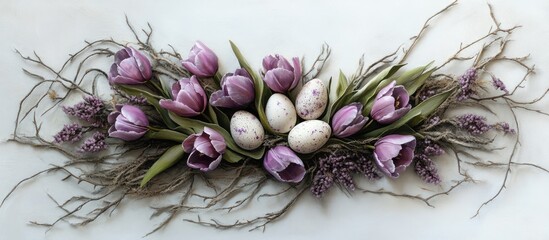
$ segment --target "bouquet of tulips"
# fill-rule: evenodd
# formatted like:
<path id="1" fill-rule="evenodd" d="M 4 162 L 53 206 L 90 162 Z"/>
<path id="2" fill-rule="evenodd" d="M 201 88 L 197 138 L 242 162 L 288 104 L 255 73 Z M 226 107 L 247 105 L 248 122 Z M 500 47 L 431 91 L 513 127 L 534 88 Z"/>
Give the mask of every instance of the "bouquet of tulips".
<path id="1" fill-rule="evenodd" d="M 419 40 L 431 17 L 401 57 L 397 55 L 398 50 L 367 67 L 362 60 L 355 74 L 340 73 L 336 78 L 318 78 L 332 50 L 326 44 L 310 68 L 304 66 L 305 61 L 296 57 L 289 59 L 277 54 L 265 56 L 260 69 L 252 66 L 232 41 L 230 45 L 241 67 L 231 72 L 222 73 L 215 53 L 202 42 L 196 42 L 186 57 L 175 51 L 156 50 L 150 40 L 152 29 L 146 30 L 144 39 L 128 24 L 136 38 L 136 44 L 125 44 L 109 39 L 90 42 L 67 61 L 66 66 L 81 58 L 75 77 L 66 77 L 65 66 L 56 72 L 38 57 L 21 57 L 55 73 L 52 81 L 42 76 L 39 85 L 46 84 L 48 89 L 33 107 L 26 110 L 21 107 L 17 120 L 18 124 L 40 108 L 48 95 L 53 103 L 40 116 L 60 105 L 71 121 L 50 139 L 42 137 L 36 114 L 32 122 L 37 133 L 32 137 L 19 134 L 17 124 L 12 141 L 57 150 L 70 159 L 67 163 L 41 172 L 62 171 L 70 178 L 96 186 L 93 196 L 77 196 L 57 205 L 69 213 L 53 223 L 39 224 L 51 227 L 61 220 L 72 220 L 79 224 L 87 224 L 109 209 L 114 210 L 126 196 L 150 197 L 178 192 L 183 193 L 179 204 L 155 207 L 155 216 L 165 214 L 169 216 L 153 232 L 164 226 L 179 212 L 216 208 L 230 211 L 242 207 L 256 197 L 292 196 L 282 209 L 251 219 L 230 224 L 199 219 L 187 221 L 220 228 L 250 226 L 262 227 L 283 215 L 307 189 L 316 197 L 322 197 L 335 184 L 349 193 L 356 190 L 355 177 L 361 175 L 372 181 L 385 176 L 395 180 L 405 171 L 412 171 L 426 183 L 437 185 L 444 183 L 435 163 L 436 157 L 452 150 L 458 162 L 460 179 L 446 191 L 426 197 L 395 193 L 381 189 L 363 191 L 419 199 L 429 205 L 433 197 L 447 193 L 459 185 L 473 180 L 460 165 L 467 163 L 459 155 L 474 156 L 463 149 L 487 150 L 494 137 L 488 131 L 498 131 L 512 137 L 519 132 L 506 121 L 489 121 L 485 116 L 469 113 L 460 115 L 452 114 L 450 110 L 461 108 L 491 111 L 484 101 L 503 101 L 513 113 L 515 108 L 537 102 L 520 102 L 510 98 L 534 69 L 525 63 L 526 58 L 512 58 L 502 55 L 513 29 L 493 28 L 489 34 L 461 47 L 448 61 L 438 64 L 431 63 L 412 68 L 403 63 Z M 510 89 L 487 67 L 502 60 L 509 60 L 525 70 L 524 79 L 515 87 Z M 457 76 L 443 72 L 442 68 L 451 63 L 469 61 L 470 67 Z M 110 69 L 92 68 L 82 70 L 88 60 L 97 57 L 111 61 Z M 265 182 L 281 182 L 288 187 L 273 193 L 264 193 Z M 79 215 L 81 207 L 99 201 L 104 203 L 87 214 Z M 110 99 L 104 97 L 96 85 L 108 83 Z M 75 105 L 65 103 L 73 95 L 83 95 L 83 100 Z M 472 57 L 462 56 L 464 50 L 479 46 L 478 52 Z M 35 86 L 21 103 L 31 101 L 28 97 L 37 94 Z M 202 198 L 204 205 L 197 207 L 191 198 Z M 211 189 L 211 195 L 204 194 L 202 189 Z M 68 205 L 77 203 L 77 208 L 69 210 Z M 505 175 L 510 172 L 511 155 Z M 489 56 L 491 48 L 500 50 Z M 41 76 L 25 69 L 33 77 Z M 478 161 L 486 166 L 492 164 Z"/>

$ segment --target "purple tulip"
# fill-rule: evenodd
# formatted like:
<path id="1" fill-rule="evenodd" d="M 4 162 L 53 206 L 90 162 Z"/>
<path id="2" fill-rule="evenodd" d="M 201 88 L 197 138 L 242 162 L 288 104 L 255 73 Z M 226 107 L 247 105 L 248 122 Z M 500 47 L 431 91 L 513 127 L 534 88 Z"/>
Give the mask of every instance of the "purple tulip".
<path id="1" fill-rule="evenodd" d="M 401 135 L 393 134 L 381 138 L 375 143 L 374 156 L 376 162 L 381 171 L 391 177 L 396 178 L 410 165 L 414 156 L 414 152 L 416 144 L 416 140 L 413 136 L 407 135 Z"/>
<path id="2" fill-rule="evenodd" d="M 226 144 L 223 136 L 214 130 L 208 127 L 204 127 L 203 132 L 191 135 L 184 140 L 182 144 L 184 151 L 190 154 L 187 160 L 187 165 L 192 168 L 206 172 L 214 169 L 221 163 L 222 156 L 226 149 Z"/>
<path id="3" fill-rule="evenodd" d="M 332 119 L 332 128 L 334 136 L 339 138 L 343 138 L 348 137 L 356 133 L 361 130 L 368 120 L 368 118 L 362 115 L 363 104 L 356 102 L 347 105 L 342 108 L 335 113 Z"/>
<path id="4" fill-rule="evenodd" d="M 389 124 L 399 119 L 407 113 L 411 108 L 411 104 L 409 104 L 409 97 L 408 93 L 405 88 L 401 85 L 395 86 L 396 82 L 395 80 L 388 85 L 382 89 L 380 91 L 377 95 L 371 110 L 371 115 L 373 119 L 382 124 Z"/>
<path id="5" fill-rule="evenodd" d="M 140 108 L 130 105 L 116 105 L 116 111 L 109 114 L 108 121 L 111 126 L 108 131 L 110 137 L 118 138 L 126 141 L 130 141 L 138 139 L 142 137 L 148 130 L 149 122 L 146 115 Z"/>
<path id="6" fill-rule="evenodd" d="M 177 82 L 172 85 L 172 94 L 173 100 L 165 99 L 160 100 L 159 103 L 161 107 L 173 112 L 180 116 L 187 117 L 191 117 L 199 115 L 204 111 L 207 105 L 207 98 L 206 94 L 197 79 L 195 75 L 190 78 L 182 78 Z"/>
<path id="7" fill-rule="evenodd" d="M 280 93 L 284 93 L 291 90 L 296 87 L 300 80 L 302 72 L 300 62 L 297 57 L 292 58 L 293 66 L 283 57 L 277 54 L 275 56 L 269 55 L 263 59 L 264 74 L 264 80 L 267 85 L 272 91 Z"/>
<path id="8" fill-rule="evenodd" d="M 108 78 L 111 83 L 118 84 L 126 84 L 130 85 L 141 84 L 147 81 L 152 77 L 152 73 L 151 64 L 147 57 L 137 50 L 131 47 L 125 47 L 117 52 L 115 55 L 115 63 L 112 64 L 109 74 Z"/>
<path id="9" fill-rule="evenodd" d="M 215 53 L 200 41 L 197 41 L 190 51 L 189 55 L 187 59 L 181 62 L 184 68 L 193 74 L 199 77 L 210 77 L 214 76 L 217 72 L 218 68 L 218 59 Z"/>
<path id="10" fill-rule="evenodd" d="M 254 85 L 251 77 L 246 70 L 242 69 L 237 69 L 234 74 L 230 73 L 225 74 L 221 81 L 221 86 L 222 90 L 219 90 L 213 93 L 210 98 L 210 104 L 217 107 L 234 108 L 241 108 L 245 107 L 254 100 L 255 94 Z"/>
<path id="11" fill-rule="evenodd" d="M 290 182 L 297 183 L 301 181 L 304 177 L 306 171 L 303 163 L 301 159 L 289 148 L 285 146 L 276 146 L 268 151 L 265 156 L 263 164 L 265 169 L 270 173 L 278 180 L 284 182 Z"/>

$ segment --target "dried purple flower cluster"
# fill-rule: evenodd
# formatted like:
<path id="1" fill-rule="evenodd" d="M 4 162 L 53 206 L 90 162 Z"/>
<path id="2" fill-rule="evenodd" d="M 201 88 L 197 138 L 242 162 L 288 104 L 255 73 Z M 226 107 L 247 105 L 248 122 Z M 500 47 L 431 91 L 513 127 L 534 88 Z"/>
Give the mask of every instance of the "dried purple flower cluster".
<path id="1" fill-rule="evenodd" d="M 498 90 L 500 90 L 508 94 L 509 92 L 506 87 L 504 83 L 499 78 L 493 77 L 492 78 L 492 85 Z"/>
<path id="2" fill-rule="evenodd" d="M 146 97 L 136 96 L 133 95 L 128 97 L 128 102 L 133 105 L 146 105 L 148 103 Z"/>
<path id="3" fill-rule="evenodd" d="M 425 139 L 418 142 L 416 149 L 415 161 L 416 161 L 414 170 L 419 177 L 424 181 L 431 184 L 439 184 L 441 181 L 438 171 L 435 164 L 430 157 L 444 154 L 445 152 L 441 146 L 435 142 L 429 139 Z"/>
<path id="4" fill-rule="evenodd" d="M 510 123 L 504 122 L 499 122 L 495 124 L 494 123 L 493 127 L 505 133 L 506 134 L 515 134 L 516 132 L 516 130 L 511 128 L 509 124 Z"/>
<path id="5" fill-rule="evenodd" d="M 311 191 L 315 197 L 321 197 L 335 182 L 350 191 L 355 191 L 355 185 L 353 180 L 353 176 L 356 172 L 362 174 L 370 180 L 376 180 L 381 178 L 381 176 L 372 160 L 366 157 L 366 153 L 346 152 L 334 152 L 319 158 L 319 165 L 314 177 Z"/>
<path id="6" fill-rule="evenodd" d="M 63 110 L 67 115 L 74 116 L 90 124 L 95 127 L 107 126 L 106 119 L 103 114 L 106 109 L 104 103 L 98 96 L 86 96 L 83 101 L 71 107 L 63 106 Z"/>
<path id="7" fill-rule="evenodd" d="M 491 129 L 492 127 L 493 126 L 487 123 L 487 119 L 483 116 L 481 116 L 473 114 L 465 114 L 460 116 L 456 117 L 458 126 L 473 135 L 480 135 L 485 133 Z"/>
<path id="8" fill-rule="evenodd" d="M 72 124 L 64 125 L 63 129 L 55 135 L 54 136 L 54 140 L 56 143 L 69 142 L 74 142 L 79 141 L 82 137 L 83 130 L 81 125 L 77 124 L 78 123 L 74 123 Z"/>
<path id="9" fill-rule="evenodd" d="M 424 101 L 429 98 L 437 94 L 438 91 L 436 89 L 428 88 L 423 88 L 419 94 L 418 94 L 420 101 Z"/>
<path id="10" fill-rule="evenodd" d="M 85 140 L 80 149 L 80 151 L 85 152 L 98 152 L 102 150 L 106 149 L 107 145 L 105 141 L 106 137 L 106 133 L 96 132 L 93 135 Z"/>
<path id="11" fill-rule="evenodd" d="M 417 175 L 425 182 L 431 184 L 439 184 L 441 181 L 439 174 L 438 176 L 438 171 L 434 162 L 428 157 L 426 155 L 420 154 L 421 155 L 416 155 L 415 160 L 416 158 L 416 163 L 414 169 Z"/>
<path id="12" fill-rule="evenodd" d="M 468 70 L 467 70 L 465 74 L 461 75 L 458 80 L 460 87 L 457 97 L 458 102 L 459 101 L 463 101 L 470 98 L 472 95 L 476 95 L 476 89 L 475 89 L 477 77 L 478 77 L 477 73 L 477 69 L 473 68 L 472 68 Z"/>

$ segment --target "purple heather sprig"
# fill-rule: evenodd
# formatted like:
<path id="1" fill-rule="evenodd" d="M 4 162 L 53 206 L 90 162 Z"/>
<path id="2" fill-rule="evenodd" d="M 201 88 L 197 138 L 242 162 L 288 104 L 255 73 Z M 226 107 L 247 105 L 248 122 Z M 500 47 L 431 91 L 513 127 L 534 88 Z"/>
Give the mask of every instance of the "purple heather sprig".
<path id="1" fill-rule="evenodd" d="M 416 162 L 414 168 L 414 169 L 416 173 L 421 179 L 427 183 L 434 184 L 438 184 L 442 181 L 438 173 L 438 171 L 435 164 L 429 157 L 424 154 L 417 154 L 415 158 Z"/>
<path id="2" fill-rule="evenodd" d="M 457 97 L 458 102 L 459 101 L 463 101 L 469 99 L 472 95 L 476 95 L 477 94 L 476 89 L 476 81 L 478 76 L 476 68 L 472 68 L 468 70 L 467 70 L 465 74 L 461 75 L 458 80 L 460 87 Z"/>
<path id="3" fill-rule="evenodd" d="M 504 122 L 499 122 L 495 124 L 494 123 L 493 127 L 501 131 L 506 134 L 515 134 L 516 132 L 516 130 L 511 128 L 509 124 L 510 123 Z"/>
<path id="4" fill-rule="evenodd" d="M 429 139 L 424 139 L 420 141 L 418 141 L 418 145 L 416 149 L 416 154 L 424 154 L 427 156 L 436 156 L 441 155 L 445 153 L 444 149 L 438 144 L 435 142 Z"/>
<path id="5" fill-rule="evenodd" d="M 339 184 L 343 187 L 350 191 L 355 190 L 355 184 L 353 180 L 353 175 L 356 173 L 361 173 L 370 180 L 376 180 L 381 178 L 381 174 L 380 174 L 372 160 L 367 158 L 365 153 L 336 152 L 323 156 L 318 159 L 319 163 L 318 169 L 316 170 L 311 189 L 312 194 L 317 197 L 320 197 L 335 183 Z"/>
<path id="6" fill-rule="evenodd" d="M 417 145 L 414 158 L 415 162 L 414 170 L 419 177 L 424 181 L 431 184 L 438 184 L 442 181 L 439 175 L 435 164 L 429 156 L 436 156 L 444 154 L 445 152 L 439 144 L 432 140 L 428 139 L 424 139 L 417 142 Z"/>
<path id="7" fill-rule="evenodd" d="M 480 135 L 485 133 L 491 129 L 492 125 L 488 124 L 487 121 L 486 117 L 473 114 L 465 114 L 457 117 L 456 116 L 458 128 L 459 127 L 474 135 Z"/>
<path id="8" fill-rule="evenodd" d="M 87 138 L 81 146 L 79 151 L 86 152 L 98 152 L 103 150 L 107 148 L 107 145 L 105 141 L 107 135 L 105 133 L 99 132 L 95 132 L 91 137 Z"/>
<path id="9" fill-rule="evenodd" d="M 95 96 L 86 96 L 83 101 L 71 107 L 63 106 L 63 111 L 68 115 L 76 117 L 90 124 L 95 127 L 101 127 L 107 125 L 106 118 L 104 117 L 105 105 L 103 101 L 99 97 Z"/>
<path id="10" fill-rule="evenodd" d="M 493 76 L 492 79 L 492 85 L 498 90 L 500 90 L 508 94 L 509 92 L 506 87 L 503 81 L 500 80 L 500 79 Z"/>
<path id="11" fill-rule="evenodd" d="M 76 123 L 65 125 L 64 125 L 63 129 L 55 135 L 54 136 L 54 140 L 56 143 L 69 142 L 74 142 L 78 141 L 82 138 L 83 130 L 82 126 Z"/>

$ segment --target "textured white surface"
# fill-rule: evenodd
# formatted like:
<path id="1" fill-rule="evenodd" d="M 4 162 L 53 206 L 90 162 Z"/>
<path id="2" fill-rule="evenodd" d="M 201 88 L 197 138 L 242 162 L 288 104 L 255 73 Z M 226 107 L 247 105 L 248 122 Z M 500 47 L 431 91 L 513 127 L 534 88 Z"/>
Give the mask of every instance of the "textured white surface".
<path id="1" fill-rule="evenodd" d="M 59 67 L 69 53 L 79 48 L 85 40 L 109 37 L 132 40 L 124 22 L 125 13 L 136 26 L 145 26 L 148 20 L 155 29 L 154 43 L 158 46 L 165 46 L 169 43 L 184 53 L 195 40 L 202 40 L 219 55 L 223 71 L 233 70 L 237 65 L 227 40 L 235 41 L 255 68 L 259 68 L 262 57 L 276 52 L 286 56 L 306 56 L 309 61 L 316 55 L 322 43 L 327 42 L 333 49 L 333 56 L 322 78 L 336 77 L 339 69 L 348 74 L 354 72 L 359 57 L 365 53 L 367 63 L 393 50 L 417 32 L 425 19 L 446 5 L 449 1 L 329 1 L 307 0 L 254 1 L 250 0 L 228 1 L 129 1 L 75 1 L 61 0 L 39 1 L 3 0 L 0 7 L 0 62 L 2 110 L 0 138 L 6 139 L 10 136 L 18 103 L 34 82 L 20 70 L 25 64 L 14 52 L 15 47 L 27 55 L 36 50 L 47 62 Z M 307 194 L 285 218 L 267 227 L 267 232 L 239 230 L 218 231 L 176 220 L 165 229 L 145 239 L 404 239 L 549 239 L 548 219 L 549 175 L 533 168 L 514 167 L 506 188 L 497 200 L 485 207 L 478 217 L 471 219 L 478 206 L 497 192 L 503 177 L 503 170 L 488 169 L 471 171 L 480 182 L 466 185 L 447 196 L 432 201 L 436 208 L 427 207 L 422 202 L 377 195 L 359 194 L 349 197 L 338 191 L 333 191 L 321 202 Z M 139 239 L 158 222 L 149 220 L 149 204 L 157 200 L 127 200 L 112 217 L 100 219 L 84 228 L 72 228 L 63 223 L 49 232 L 27 224 L 29 220 L 49 221 L 62 214 L 47 197 L 48 193 L 61 200 L 85 190 L 73 182 L 60 182 L 61 174 L 40 178 L 22 186 L 0 210 L 0 239 Z M 532 63 L 539 67 L 521 96 L 530 99 L 542 93 L 547 86 L 549 58 L 547 44 L 549 37 L 549 1 L 493 1 L 494 8 L 504 26 L 523 25 L 513 38 L 508 55 L 523 55 L 532 53 Z M 412 67 L 432 60 L 443 61 L 462 43 L 488 32 L 491 23 L 486 5 L 481 1 L 462 1 L 456 8 L 437 19 L 409 61 Z M 37 151 L 29 147 L 3 143 L 0 147 L 0 196 L 4 196 L 15 183 L 54 162 L 60 163 L 59 156 L 50 152 Z M 549 134 L 548 118 L 526 112 L 520 112 L 522 146 L 516 158 L 517 162 L 533 162 L 549 168 L 546 138 Z M 409 188 L 411 192 L 425 186 L 410 173 L 403 176 L 399 181 L 383 180 L 373 186 L 361 181 L 362 186 L 377 188 L 382 187 L 399 191 Z M 456 169 L 452 156 L 446 155 L 438 160 L 441 172 L 451 176 Z M 495 69 L 504 82 L 516 82 L 517 70 L 503 67 Z M 486 160 L 502 161 L 509 151 L 495 151 L 485 156 Z M 446 70 L 456 73 L 464 71 L 466 66 L 452 65 Z M 510 146 L 512 142 L 502 138 L 496 146 Z M 501 119 L 511 121 L 509 112 L 502 111 Z M 452 185 L 448 176 L 442 185 Z M 539 108 L 548 109 L 546 100 Z"/>

